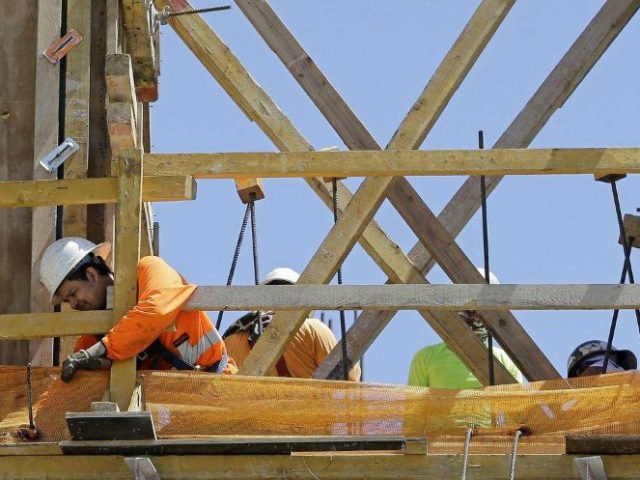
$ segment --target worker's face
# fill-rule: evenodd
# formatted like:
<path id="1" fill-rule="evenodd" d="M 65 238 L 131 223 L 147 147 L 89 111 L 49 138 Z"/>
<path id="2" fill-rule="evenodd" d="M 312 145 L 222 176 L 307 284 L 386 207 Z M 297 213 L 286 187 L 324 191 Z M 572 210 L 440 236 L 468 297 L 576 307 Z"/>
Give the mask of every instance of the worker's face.
<path id="1" fill-rule="evenodd" d="M 84 311 L 95 310 L 104 310 L 106 307 L 107 286 L 112 283 L 110 277 L 105 275 L 100 275 L 92 266 L 87 269 L 87 276 L 86 280 L 65 280 L 58 289 L 57 294 L 62 302 L 68 302 L 72 309 Z"/>

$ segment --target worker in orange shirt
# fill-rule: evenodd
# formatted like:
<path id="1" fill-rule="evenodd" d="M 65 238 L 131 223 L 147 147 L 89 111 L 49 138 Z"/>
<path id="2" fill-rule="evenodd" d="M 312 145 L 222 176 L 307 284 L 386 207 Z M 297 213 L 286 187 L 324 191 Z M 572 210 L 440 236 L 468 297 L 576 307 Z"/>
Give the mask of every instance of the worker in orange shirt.
<path id="1" fill-rule="evenodd" d="M 88 335 L 80 337 L 74 353 L 63 361 L 62 381 L 70 382 L 77 369 L 94 369 L 110 366 L 112 360 L 124 360 L 137 357 L 139 369 L 184 369 L 201 370 L 219 373 L 235 373 L 237 369 L 227 353 L 224 342 L 205 312 L 181 310 L 198 287 L 189 283 L 159 257 L 148 256 L 139 260 L 137 268 L 137 304 L 128 311 L 109 332 L 101 336 Z M 108 256 L 111 246 L 109 242 L 97 244 L 80 237 L 66 237 L 56 241 L 45 250 L 41 264 L 40 279 L 50 294 L 53 305 L 67 301 L 74 310 L 102 310 L 107 308 L 107 289 L 114 284 L 113 274 L 104 259 Z"/>
<path id="2" fill-rule="evenodd" d="M 317 368 L 325 359 L 338 342 L 333 333 L 323 322 L 314 318 L 307 318 L 299 329 L 270 374 L 272 376 L 310 378 Z M 276 312 L 250 312 L 237 320 L 224 332 L 223 337 L 229 353 L 240 367 L 261 335 L 263 329 L 267 328 Z M 270 272 L 260 284 L 267 285 L 292 285 L 296 283 L 299 277 L 298 273 L 288 267 L 280 267 Z M 348 375 L 349 380 L 356 381 L 360 380 L 361 370 L 359 364 L 355 364 Z"/>

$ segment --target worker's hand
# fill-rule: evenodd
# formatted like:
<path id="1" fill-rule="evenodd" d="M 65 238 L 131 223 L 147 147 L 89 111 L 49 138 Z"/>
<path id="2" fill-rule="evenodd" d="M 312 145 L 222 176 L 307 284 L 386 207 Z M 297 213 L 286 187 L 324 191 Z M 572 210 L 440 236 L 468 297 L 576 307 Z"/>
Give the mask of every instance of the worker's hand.
<path id="1" fill-rule="evenodd" d="M 103 356 L 93 356 L 86 350 L 81 350 L 71 355 L 70 355 L 64 360 L 61 378 L 64 382 L 70 382 L 74 375 L 77 369 L 91 370 L 109 367 L 112 364 L 110 360 Z"/>

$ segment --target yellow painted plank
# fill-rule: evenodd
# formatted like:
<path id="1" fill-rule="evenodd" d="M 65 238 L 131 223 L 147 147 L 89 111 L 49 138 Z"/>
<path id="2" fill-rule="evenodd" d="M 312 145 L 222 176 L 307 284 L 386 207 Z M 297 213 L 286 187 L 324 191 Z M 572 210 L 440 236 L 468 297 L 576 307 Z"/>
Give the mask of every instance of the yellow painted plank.
<path id="1" fill-rule="evenodd" d="M 540 175 L 563 174 L 588 174 L 601 172 L 640 173 L 640 148 L 579 148 L 575 149 L 525 149 L 447 150 L 358 151 L 330 152 L 324 151 L 276 153 L 272 152 L 224 153 L 145 154 L 145 171 L 150 175 L 182 174 L 204 179 L 233 178 L 240 175 L 276 178 L 314 177 L 417 176 L 486 175 Z"/>
<path id="2" fill-rule="evenodd" d="M 524 148 L 530 143 L 554 111 L 562 105 L 611 43 L 634 15 L 640 5 L 639 0 L 627 0 L 623 1 L 609 0 L 589 24 L 502 136 L 493 148 Z M 480 189 L 478 177 L 470 177 L 443 210 L 438 219 L 455 238 L 480 206 Z M 391 319 L 393 315 L 385 312 L 364 312 L 349 331 L 347 337 L 354 351 L 353 356 L 357 359 L 375 339 L 378 333 Z M 414 264 L 423 272 L 428 272 L 435 265 L 435 261 L 419 240 L 408 255 Z M 338 346 L 328 357 L 315 374 L 316 378 L 324 378 L 339 363 L 341 356 Z M 487 177 L 487 192 L 490 193 L 502 177 Z M 462 358 L 465 351 L 455 351 Z M 396 186 L 402 184 L 401 180 L 396 182 Z"/>
<path id="3" fill-rule="evenodd" d="M 163 478 L 255 479 L 264 478 L 315 479 L 339 479 L 343 480 L 400 478 L 422 480 L 426 478 L 459 478 L 465 459 L 463 455 L 420 455 L 347 453 L 343 454 L 316 453 L 312 454 L 278 455 L 173 455 L 151 457 L 154 465 Z M 47 479 L 96 479 L 96 472 L 107 472 L 110 479 L 130 479 L 132 475 L 122 456 L 104 455 L 36 455 L 29 457 L 29 468 L 25 468 L 25 459 L 20 456 L 13 455 L 0 457 L 0 478 Z M 577 478 L 574 462 L 578 455 L 518 455 L 516 463 L 516 478 L 520 480 L 561 479 Z M 511 454 L 495 455 L 471 455 L 467 458 L 469 479 L 480 480 L 491 480 L 510 477 Z M 607 478 L 624 480 L 637 478 L 637 472 L 640 468 L 640 455 L 602 455 L 602 459 Z"/>
<path id="4" fill-rule="evenodd" d="M 75 311 L 61 312 L 10 314 L 0 315 L 0 339 L 32 339 L 50 337 L 59 337 L 86 334 L 102 334 L 110 329 L 113 324 L 113 315 L 111 311 L 103 310 L 102 311 L 80 312 Z"/>
<path id="5" fill-rule="evenodd" d="M 0 207 L 34 207 L 54 204 L 67 205 L 80 205 L 106 203 L 116 203 L 118 199 L 118 193 L 117 178 L 87 178 L 52 181 L 32 181 L 0 182 Z M 170 201 L 193 200 L 196 195 L 196 184 L 191 176 L 174 176 L 172 177 L 145 177 L 143 200 L 148 201 Z"/>
<path id="6" fill-rule="evenodd" d="M 436 119 L 500 24 L 502 18 L 496 19 L 492 8 L 481 8 L 489 3 L 483 3 L 476 11 L 450 50 L 417 100 L 416 105 L 429 105 L 424 108 L 413 108 L 403 121 L 390 143 L 388 150 L 417 148 L 429 127 Z M 342 262 L 378 209 L 393 183 L 394 177 L 370 177 L 365 180 L 342 213 L 338 221 L 317 250 L 308 266 L 302 273 L 298 283 L 325 283 L 334 275 Z M 270 325 L 271 335 L 261 337 L 240 369 L 240 373 L 260 375 L 272 368 L 291 338 L 305 319 L 308 312 L 288 312 L 278 316 Z M 540 362 L 550 363 L 543 357 Z"/>
<path id="7" fill-rule="evenodd" d="M 268 286 L 199 286 L 185 308 L 191 310 L 235 310 L 239 311 L 256 310 L 275 310 L 279 312 L 302 310 L 395 310 L 444 309 L 453 311 L 472 310 L 483 312 L 493 310 L 586 310 L 635 309 L 640 308 L 640 285 L 618 285 L 565 284 L 543 285 L 524 284 L 518 285 L 455 284 L 451 285 L 298 285 L 272 288 Z"/>
<path id="8" fill-rule="evenodd" d="M 143 173 L 142 150 L 125 150 L 119 155 L 118 198 L 118 204 L 116 212 L 116 236 L 114 269 L 116 273 L 115 282 L 113 319 L 116 324 L 137 302 L 137 266 L 140 254 L 142 203 L 142 177 Z M 122 411 L 127 410 L 134 390 L 136 377 L 136 369 L 135 358 L 127 360 L 114 362 L 111 368 L 110 399 L 118 404 Z"/>
<path id="9" fill-rule="evenodd" d="M 203 18 L 198 14 L 173 17 L 168 21 L 180 37 L 212 75 L 217 79 L 220 84 L 235 101 L 250 119 L 257 122 L 263 130 L 269 129 L 276 124 L 276 130 L 272 133 L 279 135 L 294 130 L 289 121 L 277 108 L 272 113 L 268 109 L 260 112 L 254 111 L 273 102 L 263 102 L 268 96 L 260 89 L 253 88 L 254 80 L 245 72 L 223 68 L 218 65 L 230 65 L 236 62 L 235 57 L 216 35 Z M 265 197 L 264 187 L 260 178 L 244 178 L 237 180 L 236 185 L 239 196 L 244 203 L 248 203 L 251 193 L 255 194 L 255 199 L 258 200 Z M 192 5 L 186 0 L 169 0 L 166 4 L 171 6 L 172 10 L 176 12 L 193 9 Z M 297 132 L 293 131 L 288 138 L 288 143 L 296 142 L 305 149 L 309 149 L 305 140 L 299 141 Z M 259 119 L 266 114 L 269 119 L 268 123 Z M 253 97 L 245 101 L 248 95 Z M 273 139 L 277 135 L 269 135 Z"/>
<path id="10" fill-rule="evenodd" d="M 188 25 L 183 22 L 184 17 L 175 17 L 173 25 L 174 29 L 244 112 L 256 122 L 276 146 L 283 151 L 299 151 L 312 150 L 311 146 L 284 115 L 275 103 L 261 88 L 227 47 L 206 24 Z M 408 281 L 424 283 L 425 279 L 390 238 L 386 235 L 375 221 L 371 221 L 360 238 L 361 244 L 389 277 L 395 281 Z M 472 370 L 481 381 L 487 381 L 486 370 L 474 366 L 488 363 L 488 354 L 486 349 L 478 339 L 457 316 L 444 312 L 425 316 L 444 339 L 456 339 L 461 346 L 456 352 L 471 366 Z M 332 206 L 332 194 L 322 180 L 314 178 L 306 181 L 330 209 Z M 338 208 L 343 210 L 352 196 L 343 183 L 338 182 Z M 498 364 L 495 377 L 503 384 L 514 380 L 502 366 Z M 255 104 L 256 108 L 248 111 Z"/>
<path id="11" fill-rule="evenodd" d="M 91 0 L 69 0 L 67 4 L 67 28 L 74 28 L 83 36 L 83 40 L 70 51 L 66 56 L 65 128 L 64 135 L 75 139 L 79 146 L 79 150 L 64 163 L 64 179 L 83 178 L 88 177 L 89 153 L 90 76 L 91 26 Z M 83 205 L 69 205 L 63 211 L 63 236 L 87 237 L 87 208 Z"/>
<path id="12" fill-rule="evenodd" d="M 149 102 L 157 100 L 158 96 L 159 56 L 158 48 L 159 44 L 159 29 L 153 33 L 149 20 L 149 15 L 146 6 L 147 2 L 136 0 L 121 0 L 122 10 L 121 10 L 124 29 L 126 33 L 127 49 L 132 58 L 132 66 L 137 97 L 141 101 Z"/>

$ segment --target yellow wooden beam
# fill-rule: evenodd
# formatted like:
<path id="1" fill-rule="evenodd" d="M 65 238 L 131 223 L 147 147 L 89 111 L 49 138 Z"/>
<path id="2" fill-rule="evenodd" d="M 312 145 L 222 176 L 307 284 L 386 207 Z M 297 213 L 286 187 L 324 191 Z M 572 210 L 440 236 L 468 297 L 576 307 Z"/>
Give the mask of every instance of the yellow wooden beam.
<path id="1" fill-rule="evenodd" d="M 109 330 L 113 324 L 113 315 L 111 311 L 104 310 L 100 311 L 80 312 L 74 311 L 54 313 L 55 312 L 12 314 L 0 315 L 0 339 L 30 339 L 52 337 L 60 337 L 87 334 L 103 334 Z"/>
<path id="2" fill-rule="evenodd" d="M 612 42 L 633 16 L 640 6 L 639 0 L 609 0 L 593 19 L 497 142 L 493 148 L 526 148 L 555 110 L 562 105 Z M 437 218 L 453 237 L 457 236 L 475 212 L 480 207 L 480 193 L 479 178 L 470 176 Z M 358 359 L 394 315 L 384 312 L 364 312 L 349 331 L 347 335 L 353 354 L 353 358 Z M 435 259 L 424 247 L 422 241 L 418 241 L 409 254 L 412 262 L 420 271 L 427 273 L 435 263 Z M 342 355 L 339 344 L 332 352 L 314 375 L 315 378 L 325 378 L 340 362 Z M 486 177 L 487 193 L 491 192 L 503 177 Z M 466 350 L 456 350 L 457 354 L 463 358 Z M 396 186 L 402 183 L 401 179 L 396 182 Z M 441 326 L 447 329 L 448 323 Z"/>
<path id="3" fill-rule="evenodd" d="M 91 0 L 69 0 L 67 4 L 67 28 L 74 28 L 83 36 L 83 40 L 66 56 L 65 128 L 64 136 L 74 138 L 79 146 L 79 150 L 64 163 L 64 179 L 83 178 L 88 177 L 89 158 L 90 66 L 91 40 Z M 63 236 L 87 237 L 87 208 L 83 205 L 69 205 L 64 211 Z"/>
<path id="4" fill-rule="evenodd" d="M 275 310 L 279 312 L 302 310 L 415 310 L 421 309 L 462 311 L 467 310 L 487 311 L 496 310 L 549 310 L 640 309 L 640 285 L 605 285 L 571 284 L 538 285 L 526 284 L 516 285 L 454 284 L 450 285 L 298 285 L 272 288 L 268 286 L 200 286 L 189 301 L 185 309 L 210 311 L 219 310 Z"/>
<path id="5" fill-rule="evenodd" d="M 175 22 L 174 28 L 205 66 L 242 110 L 257 123 L 274 144 L 282 151 L 305 151 L 312 150 L 311 146 L 295 128 L 275 103 L 262 89 L 228 48 L 206 24 L 196 31 L 184 27 L 184 22 Z M 457 341 L 454 350 L 482 382 L 489 383 L 486 369 L 479 366 L 488 364 L 488 353 L 482 343 L 456 315 L 447 312 L 420 312 L 445 341 Z M 425 278 L 373 219 L 363 232 L 359 242 L 393 282 L 426 283 Z M 333 204 L 333 198 L 330 190 L 321 179 L 313 178 L 306 181 L 330 209 Z M 351 200 L 351 193 L 342 182 L 338 182 L 338 208 L 342 211 Z M 496 381 L 503 384 L 514 380 L 501 364 L 496 364 Z M 499 24 L 506 10 L 498 14 L 492 8 L 491 2 L 484 2 L 489 9 L 491 21 Z M 506 5 L 512 2 L 501 2 Z"/>
<path id="6" fill-rule="evenodd" d="M 278 455 L 171 455 L 151 457 L 154 465 L 163 478 L 255 479 L 260 478 L 284 478 L 305 480 L 312 479 L 321 480 L 338 479 L 342 480 L 403 478 L 408 479 L 443 478 L 459 478 L 463 468 L 463 462 L 467 461 L 469 478 L 477 480 L 492 480 L 510 477 L 511 454 L 489 455 L 471 455 L 467 458 L 460 454 L 452 455 L 412 455 L 371 453 L 317 454 Z M 28 468 L 25 468 L 25 457 L 18 455 L 0 457 L 0 470 L 2 478 L 47 479 L 95 479 L 97 472 L 108 472 L 111 479 L 129 479 L 132 475 L 124 460 L 124 456 L 108 455 L 33 455 L 28 458 Z M 553 480 L 578 478 L 574 463 L 578 455 L 518 455 L 516 462 L 516 478 L 520 480 L 538 480 L 542 478 Z M 637 473 L 640 468 L 640 455 L 602 455 L 602 461 L 607 477 L 623 480 L 637 478 Z"/>
<path id="7" fill-rule="evenodd" d="M 0 182 L 0 207 L 32 207 L 50 205 L 81 205 L 107 203 L 117 203 L 118 196 L 117 178 L 90 178 L 88 179 L 75 179 L 52 181 L 32 181 Z M 148 201 L 172 201 L 193 200 L 196 196 L 196 184 L 191 176 L 173 176 L 171 177 L 145 177 L 143 200 Z"/>
<path id="8" fill-rule="evenodd" d="M 484 150 L 443 150 L 363 151 L 330 152 L 324 151 L 279 153 L 269 152 L 231 153 L 145 154 L 145 167 L 148 175 L 186 174 L 198 178 L 231 178 L 241 175 L 276 178 L 349 176 L 353 177 L 396 176 L 505 175 L 587 174 L 607 171 L 612 172 L 640 173 L 640 148 L 581 148 L 577 149 L 506 149 Z"/>
<path id="9" fill-rule="evenodd" d="M 116 214 L 116 236 L 114 269 L 116 273 L 115 282 L 113 319 L 115 325 L 137 302 L 137 266 L 140 254 L 142 207 L 143 173 L 142 150 L 123 150 L 119 156 L 118 197 L 118 204 Z M 111 368 L 110 399 L 119 405 L 121 411 L 127 410 L 135 387 L 136 373 L 136 357 L 128 360 L 114 362 Z"/>
<path id="10" fill-rule="evenodd" d="M 403 121 L 387 148 L 393 150 L 418 148 L 426 133 L 464 78 L 494 33 L 504 17 L 496 14 L 495 5 L 483 1 L 449 51 L 416 102 L 421 108 L 414 107 Z M 298 283 L 326 283 L 335 273 L 346 256 L 375 214 L 392 186 L 395 177 L 369 177 L 361 185 L 344 210 L 333 228 L 322 243 L 300 277 Z M 260 375 L 272 368 L 289 341 L 295 334 L 309 312 L 304 311 L 280 314 L 270 325 L 271 335 L 261 337 L 241 367 L 240 373 Z M 547 359 L 532 347 L 536 345 L 531 340 L 533 355 L 542 370 L 548 365 L 551 371 L 557 374 Z M 527 377 L 536 377 L 541 372 L 526 371 Z M 449 338 L 447 343 L 457 344 L 457 338 Z M 454 345 L 454 351 L 463 350 L 459 345 Z M 521 328 L 516 334 L 522 334 Z M 333 253 L 329 257 L 326 252 Z M 506 337 L 500 340 L 510 340 Z"/>
<path id="11" fill-rule="evenodd" d="M 180 37 L 212 75 L 217 79 L 228 94 L 233 98 L 248 117 L 254 121 L 262 115 L 253 110 L 260 104 L 259 98 L 254 97 L 247 102 L 244 98 L 244 94 L 249 91 L 245 85 L 251 86 L 254 81 L 248 74 L 243 80 L 246 85 L 237 82 L 238 71 L 229 71 L 229 69 L 219 68 L 219 64 L 232 64 L 236 59 L 226 46 L 217 37 L 203 18 L 198 14 L 170 17 L 169 23 Z M 244 203 L 248 203 L 252 196 L 256 201 L 265 197 L 264 185 L 260 178 L 250 177 L 244 177 L 236 180 L 236 188 L 239 196 Z M 169 5 L 174 13 L 195 8 L 186 0 L 168 0 L 163 3 Z M 278 115 L 279 110 L 271 115 L 267 113 L 271 118 L 289 122 L 286 117 Z M 263 129 L 269 124 L 258 121 Z M 286 132 L 288 125 L 280 131 Z"/>
<path id="12" fill-rule="evenodd" d="M 381 149 L 376 141 L 332 86 L 330 82 L 296 40 L 267 2 L 255 2 L 248 0 L 237 0 L 236 4 L 245 14 L 270 47 L 313 101 L 347 146 L 353 150 L 368 150 Z M 488 382 L 486 370 L 475 365 L 487 365 L 486 351 L 474 335 L 470 335 L 455 315 L 451 316 L 448 312 L 421 312 L 438 334 L 449 343 L 454 338 L 457 344 L 452 347 L 482 382 Z M 374 221 L 368 226 L 359 242 L 388 275 L 391 282 L 425 283 L 424 277 L 413 266 L 413 259 L 409 260 L 398 247 L 389 251 L 388 243 Z M 497 27 L 514 4 L 514 0 L 483 0 L 478 8 L 478 12 L 489 12 L 490 23 Z M 410 184 L 403 178 L 398 178 L 390 190 L 389 199 L 397 209 L 399 204 L 413 211 L 418 219 L 422 214 L 411 199 L 420 196 L 414 191 L 412 197 L 403 197 L 396 187 Z M 391 317 L 383 318 L 387 312 L 368 312 L 362 314 L 367 336 L 374 339 Z M 350 359 L 352 351 L 358 355 L 370 344 L 361 341 L 363 335 L 350 337 L 348 351 Z M 338 181 L 338 208 L 341 212 L 351 197 L 350 192 Z M 310 185 L 330 209 L 334 206 L 331 200 L 327 201 L 323 184 L 309 180 Z M 423 105 L 416 103 L 413 108 L 422 109 Z M 343 351 L 340 344 L 333 351 Z M 430 126 L 426 124 L 422 128 L 426 131 Z M 501 372 L 496 372 L 496 378 L 501 377 Z"/>
<path id="13" fill-rule="evenodd" d="M 147 102 L 158 100 L 159 50 L 159 30 L 153 30 L 155 26 L 151 25 L 149 11 L 146 7 L 154 2 L 135 0 L 121 0 L 123 25 L 126 33 L 126 45 L 127 51 L 131 56 L 135 87 L 137 96 L 140 101 Z"/>

